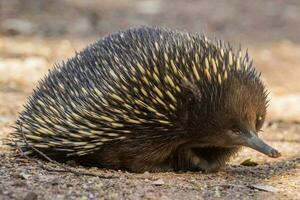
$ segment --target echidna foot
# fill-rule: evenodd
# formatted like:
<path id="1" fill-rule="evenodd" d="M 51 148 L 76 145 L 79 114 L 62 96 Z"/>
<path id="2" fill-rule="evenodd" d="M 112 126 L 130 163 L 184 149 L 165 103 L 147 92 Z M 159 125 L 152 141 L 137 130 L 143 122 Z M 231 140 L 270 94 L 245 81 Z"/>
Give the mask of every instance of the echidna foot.
<path id="1" fill-rule="evenodd" d="M 177 171 L 201 171 L 209 173 L 210 172 L 214 172 L 218 171 L 221 167 L 221 165 L 217 162 L 209 162 L 203 158 L 195 154 L 191 148 L 179 148 L 174 156 L 174 170 Z"/>

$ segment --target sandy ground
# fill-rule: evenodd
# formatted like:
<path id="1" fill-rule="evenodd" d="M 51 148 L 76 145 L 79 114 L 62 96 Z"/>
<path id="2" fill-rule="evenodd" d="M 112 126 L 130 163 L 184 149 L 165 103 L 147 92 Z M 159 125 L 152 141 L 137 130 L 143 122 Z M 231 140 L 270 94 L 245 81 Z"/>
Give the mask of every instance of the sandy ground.
<path id="1" fill-rule="evenodd" d="M 15 0 L 6 5 L 0 0 L 0 142 L 0 199 L 167 199 L 300 199 L 300 85 L 299 81 L 300 67 L 300 59 L 299 30 L 296 21 L 300 16 L 300 6 L 298 1 L 289 1 L 283 5 L 281 1 L 266 1 L 266 5 L 258 4 L 258 1 L 241 2 L 232 0 L 230 4 L 224 4 L 217 1 L 189 1 L 185 4 L 180 1 L 124 1 L 119 0 L 114 3 L 107 1 L 80 3 L 82 1 L 41 1 L 40 5 L 28 0 L 24 5 Z M 55 63 L 67 58 L 91 42 L 109 32 L 137 24 L 164 25 L 196 32 L 201 26 L 208 32 L 234 42 L 246 41 L 242 45 L 247 47 L 270 92 L 271 101 L 266 122 L 262 136 L 267 142 L 281 151 L 282 157 L 274 160 L 249 149 L 243 149 L 241 153 L 229 163 L 223 171 L 213 174 L 191 173 L 153 173 L 136 174 L 120 171 L 113 171 L 75 166 L 77 170 L 92 172 L 109 178 L 103 178 L 48 171 L 32 160 L 20 157 L 3 143 L 12 130 L 12 126 L 28 97 L 37 83 Z M 243 166 L 239 164 L 246 159 L 252 159 L 258 166 Z M 42 162 L 45 167 L 58 168 L 50 163 Z M 66 7 L 68 8 L 60 16 L 60 21 L 56 15 Z M 208 17 L 210 12 L 215 12 L 216 16 Z M 19 23 L 8 21 L 13 19 L 18 19 Z M 111 23 L 107 23 L 107 19 L 111 19 Z M 36 12 L 41 15 L 31 15 Z M 186 10 L 180 10 L 184 6 Z"/>

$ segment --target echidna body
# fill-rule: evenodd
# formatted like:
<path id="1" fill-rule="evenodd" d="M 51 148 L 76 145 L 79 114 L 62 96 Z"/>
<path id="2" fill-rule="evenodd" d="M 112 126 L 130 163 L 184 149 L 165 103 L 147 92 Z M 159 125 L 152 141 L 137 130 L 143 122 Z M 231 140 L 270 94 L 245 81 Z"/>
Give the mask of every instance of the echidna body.
<path id="1" fill-rule="evenodd" d="M 278 157 L 279 153 L 256 136 L 265 119 L 267 99 L 266 91 L 256 71 L 252 66 L 247 54 L 243 57 L 239 51 L 235 53 L 230 46 L 218 41 L 212 42 L 202 35 L 186 33 L 166 29 L 141 27 L 118 32 L 102 39 L 64 63 L 55 67 L 40 83 L 27 103 L 17 122 L 14 141 L 29 153 L 36 153 L 25 144 L 24 136 L 29 144 L 51 157 L 59 160 L 76 159 L 85 164 L 115 169 L 125 169 L 137 172 L 145 171 L 196 170 L 213 171 L 222 167 L 241 146 L 248 146 L 273 157 Z"/>

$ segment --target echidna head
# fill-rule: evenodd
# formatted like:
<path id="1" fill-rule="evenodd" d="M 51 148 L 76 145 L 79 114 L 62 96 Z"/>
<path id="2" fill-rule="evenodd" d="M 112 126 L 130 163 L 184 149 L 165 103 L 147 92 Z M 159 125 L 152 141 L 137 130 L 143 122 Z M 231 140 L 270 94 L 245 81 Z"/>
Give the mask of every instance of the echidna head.
<path id="1" fill-rule="evenodd" d="M 280 153 L 276 150 L 262 141 L 257 134 L 261 129 L 265 119 L 268 100 L 267 99 L 267 94 L 263 84 L 261 82 L 258 77 L 254 76 L 254 77 L 242 78 L 238 76 L 233 76 L 220 88 L 217 96 L 221 99 L 219 103 L 213 102 L 215 109 L 211 112 L 209 126 L 210 130 L 218 130 L 210 135 L 215 139 L 210 138 L 211 141 L 218 146 L 228 147 L 241 146 L 249 147 L 267 155 L 271 157 L 279 157 Z"/>

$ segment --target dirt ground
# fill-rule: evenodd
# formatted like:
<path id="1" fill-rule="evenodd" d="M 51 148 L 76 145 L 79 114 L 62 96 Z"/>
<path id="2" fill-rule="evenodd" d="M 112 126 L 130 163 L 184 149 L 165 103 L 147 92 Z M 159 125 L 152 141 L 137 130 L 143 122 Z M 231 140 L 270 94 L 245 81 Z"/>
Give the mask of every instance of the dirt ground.
<path id="1" fill-rule="evenodd" d="M 226 2 L 214 0 L 210 1 L 148 0 L 139 1 L 129 0 L 108 1 L 46 0 L 14 0 L 8 1 L 0 0 L 0 199 L 165 199 L 300 199 L 300 85 L 299 81 L 300 67 L 300 4 L 298 0 L 290 1 L 271 0 L 262 2 L 258 0 L 248 1 L 231 0 Z M 75 51 L 79 51 L 91 42 L 113 31 L 140 24 L 165 26 L 193 32 L 205 31 L 209 37 L 220 37 L 235 44 L 242 43 L 249 51 L 269 90 L 271 100 L 262 137 L 270 144 L 280 150 L 282 157 L 275 159 L 269 158 L 257 152 L 245 148 L 220 172 L 211 174 L 195 173 L 149 173 L 137 174 L 121 171 L 104 170 L 95 168 L 84 168 L 80 166 L 71 166 L 80 171 L 92 172 L 108 178 L 102 178 L 47 170 L 32 160 L 17 156 L 15 152 L 4 144 L 4 139 L 8 137 L 23 105 L 37 83 L 54 64 L 73 55 Z M 240 163 L 249 158 L 258 166 L 244 166 Z M 52 164 L 42 161 L 44 167 L 58 168 Z"/>

